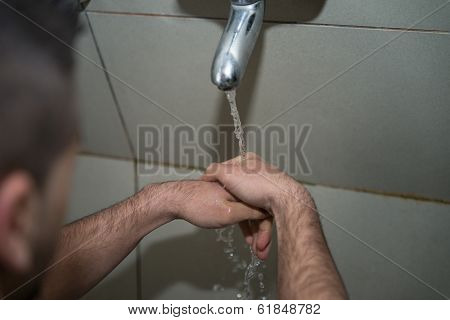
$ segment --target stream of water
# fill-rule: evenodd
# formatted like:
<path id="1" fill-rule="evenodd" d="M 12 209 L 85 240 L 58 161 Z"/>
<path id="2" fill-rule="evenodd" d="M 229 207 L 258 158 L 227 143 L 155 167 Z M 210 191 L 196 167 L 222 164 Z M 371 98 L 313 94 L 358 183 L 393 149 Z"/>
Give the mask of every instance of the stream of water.
<path id="1" fill-rule="evenodd" d="M 244 259 L 240 257 L 236 245 L 235 236 L 234 232 L 236 227 L 233 225 L 226 228 L 217 230 L 217 241 L 224 242 L 224 252 L 226 256 L 233 264 L 232 272 L 244 271 L 243 282 L 239 287 L 236 296 L 237 299 L 267 299 L 268 296 L 264 282 L 264 274 L 261 269 L 265 269 L 266 267 L 263 261 L 257 258 L 257 257 L 249 246 L 250 256 L 250 261 L 248 262 Z M 245 160 L 247 149 L 244 134 L 236 102 L 236 91 L 234 90 L 225 92 L 228 102 L 229 102 L 235 128 L 234 133 L 239 145 L 240 157 Z M 257 282 L 258 280 L 256 291 L 251 289 L 252 280 L 256 278 Z M 224 288 L 220 285 L 216 285 L 212 288 L 217 291 Z"/>
<path id="2" fill-rule="evenodd" d="M 226 96 L 229 103 L 231 112 L 231 116 L 233 117 L 234 127 L 235 128 L 234 133 L 239 145 L 239 149 L 240 155 L 244 160 L 247 152 L 245 139 L 239 113 L 237 108 L 236 97 L 236 93 L 235 89 L 230 91 L 225 91 Z"/>

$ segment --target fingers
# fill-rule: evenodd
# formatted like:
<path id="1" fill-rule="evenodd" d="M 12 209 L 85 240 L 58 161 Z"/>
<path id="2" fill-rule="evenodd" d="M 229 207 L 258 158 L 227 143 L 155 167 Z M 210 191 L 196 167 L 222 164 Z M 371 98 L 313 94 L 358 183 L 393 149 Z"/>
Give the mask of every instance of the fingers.
<path id="1" fill-rule="evenodd" d="M 243 233 L 246 243 L 250 246 L 257 257 L 262 260 L 266 260 L 268 258 L 272 241 L 272 237 L 273 217 L 272 217 L 261 220 L 253 220 L 243 221 L 239 223 L 239 225 Z"/>
<path id="2" fill-rule="evenodd" d="M 255 221 L 248 221 L 252 236 L 252 240 L 251 244 L 252 249 L 255 254 L 259 259 L 263 260 L 267 259 L 269 254 L 272 235 L 273 218 L 267 218 L 267 219 Z"/>
<path id="3" fill-rule="evenodd" d="M 212 163 L 205 171 L 204 175 L 202 176 L 202 180 L 207 181 L 219 181 L 225 184 L 223 180 L 227 179 L 226 178 L 226 173 L 231 173 L 230 169 L 235 171 L 233 171 L 234 174 L 241 171 L 239 165 L 243 160 L 242 156 L 239 156 L 232 159 L 226 161 L 222 163 Z M 245 160 L 260 160 L 260 157 L 256 154 L 251 152 L 247 152 L 245 156 Z M 228 169 L 228 171 L 225 170 Z"/>
<path id="4" fill-rule="evenodd" d="M 229 221 L 230 224 L 241 222 L 247 220 L 259 220 L 267 218 L 267 214 L 260 210 L 254 208 L 243 203 L 239 202 L 228 202 L 227 205 L 230 209 L 229 214 L 230 214 Z"/>
<path id="5" fill-rule="evenodd" d="M 239 164 L 241 163 L 243 159 L 242 156 L 238 156 L 238 157 L 233 158 L 226 161 L 222 162 L 222 164 Z"/>
<path id="6" fill-rule="evenodd" d="M 220 183 L 229 190 L 238 185 L 245 180 L 241 179 L 243 175 L 243 171 L 241 166 L 232 164 L 222 164 L 214 163 L 209 166 L 206 170 L 204 174 L 200 179 L 207 182 L 218 182 Z"/>
<path id="7" fill-rule="evenodd" d="M 242 156 L 241 155 L 223 162 L 221 163 L 224 164 L 239 164 L 244 160 Z M 245 155 L 245 160 L 258 160 L 261 158 L 255 153 L 251 152 L 247 152 Z"/>
<path id="8" fill-rule="evenodd" d="M 225 170 L 225 166 L 227 165 L 216 163 L 212 163 L 206 170 L 201 178 L 204 181 L 211 182 L 218 181 L 224 185 L 225 185 L 225 177 L 226 179 Z"/>
<path id="9" fill-rule="evenodd" d="M 272 236 L 273 218 L 268 218 L 260 221 L 257 221 L 258 227 L 257 233 L 254 241 L 255 245 L 254 249 L 256 254 L 260 259 L 264 260 L 268 258 Z"/>
<path id="10" fill-rule="evenodd" d="M 251 246 L 253 251 L 259 259 L 264 260 L 268 258 L 270 250 L 272 235 L 273 218 L 267 218 L 267 219 L 255 221 L 243 221 L 239 223 L 239 225 L 243 233 L 246 243 Z"/>

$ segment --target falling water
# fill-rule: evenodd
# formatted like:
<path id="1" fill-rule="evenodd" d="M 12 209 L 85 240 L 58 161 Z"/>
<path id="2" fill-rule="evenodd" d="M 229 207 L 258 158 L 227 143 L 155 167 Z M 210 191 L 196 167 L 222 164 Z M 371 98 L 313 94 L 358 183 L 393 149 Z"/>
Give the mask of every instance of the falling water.
<path id="1" fill-rule="evenodd" d="M 224 242 L 225 244 L 224 252 L 229 260 L 234 264 L 232 272 L 244 271 L 244 280 L 236 296 L 239 299 L 251 299 L 252 297 L 250 287 L 252 279 L 257 275 L 259 296 L 262 299 L 267 299 L 266 289 L 264 283 L 264 274 L 261 272 L 258 273 L 258 267 L 265 268 L 264 262 L 258 259 L 250 247 L 250 263 L 248 263 L 239 256 L 235 243 L 234 234 L 235 225 L 217 230 L 217 241 Z M 244 135 L 236 102 L 236 91 L 234 90 L 224 92 L 230 105 L 230 106 L 235 128 L 234 133 L 238 141 L 241 158 L 245 159 L 247 150 Z M 215 285 L 213 289 L 219 292 L 218 288 L 224 288 L 219 285 Z"/>
<path id="2" fill-rule="evenodd" d="M 233 118 L 234 126 L 235 128 L 234 133 L 239 144 L 239 149 L 242 159 L 245 159 L 246 154 L 247 150 L 246 149 L 246 145 L 244 136 L 244 132 L 242 127 L 240 118 L 239 113 L 237 108 L 236 97 L 236 92 L 235 90 L 231 90 L 229 91 L 225 91 L 226 96 L 229 103 L 230 104 L 231 114 Z"/>

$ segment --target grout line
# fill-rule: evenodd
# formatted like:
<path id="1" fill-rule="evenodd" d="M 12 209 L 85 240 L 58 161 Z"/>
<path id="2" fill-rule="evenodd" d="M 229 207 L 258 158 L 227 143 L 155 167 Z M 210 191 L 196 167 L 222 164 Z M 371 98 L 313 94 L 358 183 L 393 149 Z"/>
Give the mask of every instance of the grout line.
<path id="1" fill-rule="evenodd" d="M 297 180 L 299 182 L 305 185 L 310 186 L 315 186 L 329 188 L 339 190 L 355 192 L 364 193 L 368 194 L 400 199 L 437 204 L 450 205 L 450 200 L 447 200 L 435 198 L 431 198 L 419 195 L 414 194 L 380 191 L 369 189 L 353 187 L 347 187 L 330 184 L 322 183 L 317 183 L 305 181 Z"/>
<path id="2" fill-rule="evenodd" d="M 286 21 L 278 20 L 264 19 L 264 23 L 269 24 L 277 24 L 298 25 L 322 27 L 339 28 L 345 28 L 369 30 L 385 31 L 406 32 L 418 33 L 435 34 L 449 35 L 450 31 L 435 29 L 422 29 L 418 28 L 416 29 L 396 27 L 371 26 L 359 25 L 336 24 L 295 21 Z M 179 15 L 173 14 L 151 13 L 126 12 L 99 10 L 88 10 L 88 12 L 96 14 L 118 15 L 127 16 L 156 17 L 176 18 L 180 19 L 199 20 L 212 20 L 227 21 L 228 18 L 219 17 L 197 16 Z"/>
<path id="3" fill-rule="evenodd" d="M 157 17 L 161 17 L 178 18 L 185 19 L 206 20 L 218 20 L 227 21 L 227 18 L 219 17 L 197 16 L 193 16 L 178 14 L 151 13 L 137 12 L 110 11 L 106 10 L 97 10 L 93 9 L 95 10 L 87 10 L 87 12 L 96 14 L 119 15 L 130 16 L 134 16 Z"/>
<path id="4" fill-rule="evenodd" d="M 95 45 L 97 53 L 99 57 L 100 63 L 104 71 L 103 71 L 109 87 L 113 100 L 115 107 L 119 117 L 124 134 L 125 134 L 129 150 L 133 159 L 136 154 L 132 143 L 128 128 L 126 124 L 124 116 L 122 111 L 110 77 L 102 54 L 90 20 L 89 15 L 85 11 L 85 16 L 87 20 L 89 29 L 92 35 L 93 41 Z"/>
<path id="5" fill-rule="evenodd" d="M 441 34 L 446 35 L 450 34 L 450 31 L 443 30 L 423 29 L 408 28 L 394 27 L 383 27 L 371 26 L 357 25 L 335 24 L 320 23 L 304 22 L 281 22 L 269 20 L 265 20 L 266 23 L 279 24 L 291 24 L 300 25 L 321 27 L 336 28 L 347 28 L 354 29 L 373 30 L 382 31 L 407 32 L 418 33 Z"/>
<path id="6" fill-rule="evenodd" d="M 450 205 L 450 200 L 441 199 L 437 198 L 432 198 L 424 196 L 414 194 L 398 193 L 393 192 L 379 191 L 371 189 L 360 188 L 354 187 L 347 187 L 330 184 L 310 182 L 310 181 L 296 179 L 296 181 L 308 186 L 316 186 L 348 191 L 363 193 L 388 197 L 404 199 L 405 200 L 411 200 L 421 202 L 433 203 L 438 204 Z M 139 159 L 135 160 L 115 156 L 111 156 L 102 154 L 98 154 L 91 152 L 79 152 L 78 155 L 95 157 L 109 159 L 128 161 L 132 161 L 136 163 L 137 167 L 139 164 L 143 164 L 146 162 Z M 176 169 L 193 170 L 202 172 L 206 169 L 204 168 L 192 166 L 184 166 L 176 164 L 166 163 L 156 162 L 158 163 L 153 163 L 154 165 L 170 167 Z M 136 180 L 138 176 L 136 168 Z"/>
<path id="7" fill-rule="evenodd" d="M 104 154 L 88 151 L 80 151 L 77 155 L 83 156 L 87 156 L 107 159 L 125 161 L 136 161 L 138 165 L 139 164 L 145 164 L 145 161 L 144 161 L 140 159 L 135 159 L 124 157 Z M 205 169 L 206 168 L 191 166 L 185 166 L 177 164 L 170 163 L 164 162 L 155 162 L 154 165 L 164 166 L 171 167 L 175 169 L 182 169 L 189 170 L 204 171 Z"/>
<path id="8" fill-rule="evenodd" d="M 119 156 L 104 154 L 95 152 L 80 150 L 82 151 L 78 152 L 78 155 L 84 156 L 88 156 L 102 158 L 113 160 L 128 161 L 132 161 L 136 160 L 131 157 Z"/>
<path id="9" fill-rule="evenodd" d="M 198 167 L 192 166 L 186 166 L 178 164 L 169 163 L 165 162 L 154 162 L 156 163 L 151 163 L 154 165 L 168 167 L 170 167 L 174 169 L 178 169 L 190 171 L 201 171 L 201 172 L 205 171 L 205 168 Z M 140 164 L 146 164 L 145 161 L 138 159 L 137 163 Z"/>
<path id="10" fill-rule="evenodd" d="M 139 164 L 145 164 L 145 160 L 129 158 L 122 156 L 111 155 L 105 154 L 89 151 L 83 151 L 83 150 L 79 152 L 78 153 L 79 156 L 87 156 L 108 159 L 113 160 L 134 162 L 135 161 Z M 155 165 L 171 167 L 175 169 L 194 170 L 199 171 L 203 171 L 206 169 L 204 168 L 192 166 L 185 166 L 177 164 L 170 163 L 164 162 L 158 162 L 156 163 L 152 163 Z"/>

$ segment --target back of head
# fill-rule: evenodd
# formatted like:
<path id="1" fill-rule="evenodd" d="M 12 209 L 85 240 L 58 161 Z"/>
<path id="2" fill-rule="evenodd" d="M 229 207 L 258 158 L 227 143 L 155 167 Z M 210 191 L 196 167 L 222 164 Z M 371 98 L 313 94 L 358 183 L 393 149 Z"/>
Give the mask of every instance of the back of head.
<path id="1" fill-rule="evenodd" d="M 72 79 L 74 60 L 71 48 L 78 29 L 77 2 L 61 0 L 0 0 L 0 230 L 0 297 L 14 293 L 18 297 L 32 297 L 39 288 L 39 280 L 33 281 L 26 286 L 22 285 L 34 274 L 42 270 L 50 259 L 57 234 L 63 215 L 77 132 L 77 126 Z"/>
<path id="2" fill-rule="evenodd" d="M 43 182 L 52 162 L 75 137 L 77 129 L 72 88 L 72 79 L 74 60 L 71 48 L 78 30 L 78 14 L 76 9 L 77 1 L 33 0 L 3 0 L 0 4 L 0 173 L 0 184 L 4 176 L 15 170 L 23 170 L 29 173 L 38 185 Z"/>

